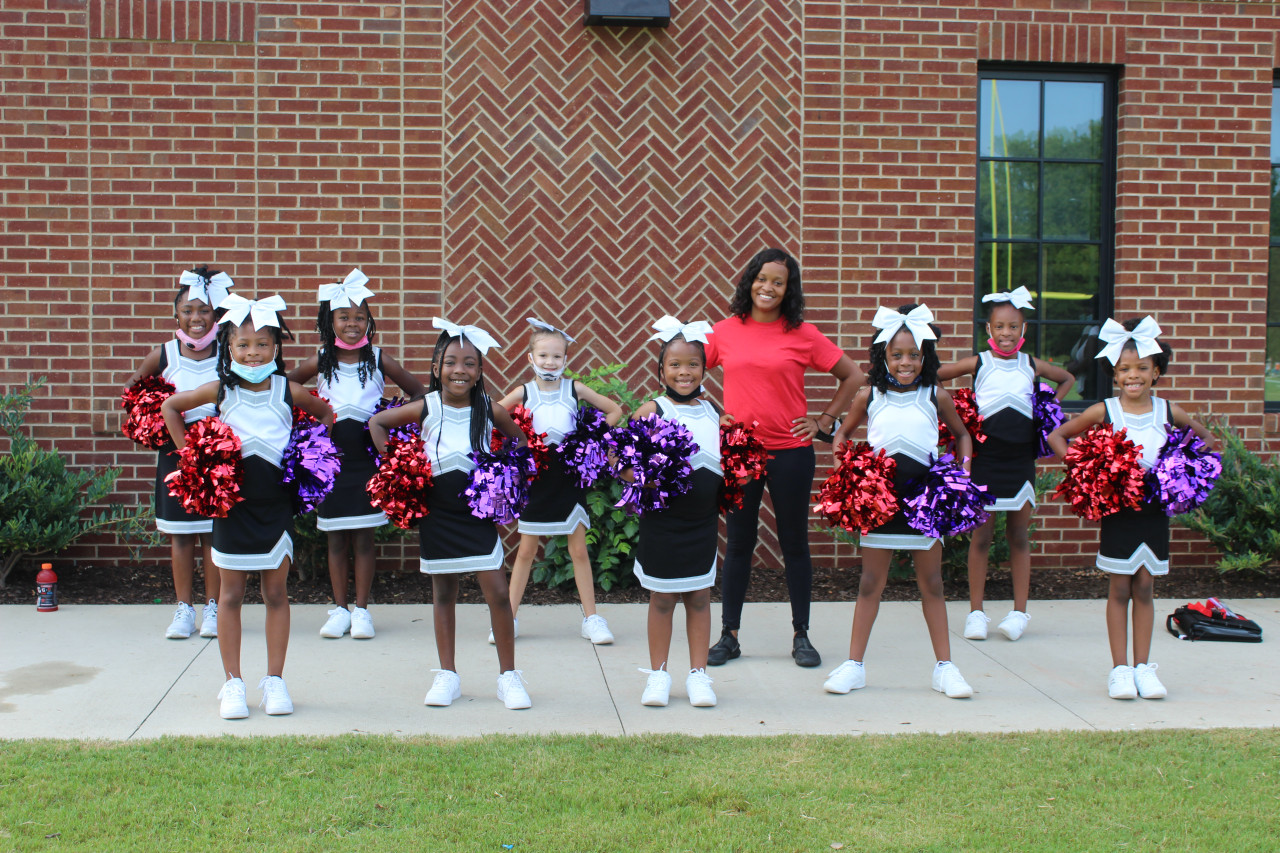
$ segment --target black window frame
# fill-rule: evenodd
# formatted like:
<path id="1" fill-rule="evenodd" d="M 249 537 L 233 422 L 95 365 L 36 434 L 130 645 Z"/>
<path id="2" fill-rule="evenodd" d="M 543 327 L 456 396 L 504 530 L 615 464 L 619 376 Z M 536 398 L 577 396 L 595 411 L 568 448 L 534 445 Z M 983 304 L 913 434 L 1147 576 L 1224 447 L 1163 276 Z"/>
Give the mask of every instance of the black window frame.
<path id="1" fill-rule="evenodd" d="M 1273 269 L 1271 260 L 1273 255 L 1280 249 L 1280 224 L 1275 221 L 1276 206 L 1274 199 L 1278 188 L 1276 177 L 1280 164 L 1280 160 L 1270 160 L 1275 151 L 1270 151 L 1269 156 L 1269 183 L 1271 195 L 1269 225 L 1267 306 L 1263 345 L 1264 384 L 1262 391 L 1264 412 L 1280 412 L 1280 400 L 1267 400 L 1266 371 L 1270 345 L 1271 329 L 1280 330 L 1280 312 L 1277 312 L 1277 320 L 1273 322 L 1271 318 L 1272 309 L 1271 276 L 1280 274 L 1280 270 Z M 1273 73 L 1271 120 L 1270 136 L 1274 137 L 1280 124 L 1276 109 L 1277 93 L 1280 88 L 1280 69 Z"/>

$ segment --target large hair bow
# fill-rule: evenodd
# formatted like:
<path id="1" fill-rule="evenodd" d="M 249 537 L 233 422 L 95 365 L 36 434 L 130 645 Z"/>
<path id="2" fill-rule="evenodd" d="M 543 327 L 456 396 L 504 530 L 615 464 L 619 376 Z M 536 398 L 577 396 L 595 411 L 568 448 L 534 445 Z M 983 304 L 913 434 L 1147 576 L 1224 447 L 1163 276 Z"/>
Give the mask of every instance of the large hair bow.
<path id="1" fill-rule="evenodd" d="M 525 319 L 529 324 L 534 327 L 541 330 L 561 335 L 565 339 L 567 343 L 574 343 L 575 339 L 566 332 L 554 326 L 531 317 Z"/>
<path id="2" fill-rule="evenodd" d="M 462 338 L 469 342 L 483 355 L 491 348 L 497 348 L 501 346 L 499 342 L 488 333 L 475 325 L 457 325 L 441 318 L 433 318 L 432 323 L 434 328 L 444 331 L 450 337 L 457 337 Z"/>
<path id="3" fill-rule="evenodd" d="M 360 269 L 356 268 L 351 271 L 342 282 L 320 285 L 318 295 L 320 302 L 328 301 L 330 310 L 335 310 L 346 307 L 356 307 L 375 294 L 365 286 L 369 279 Z"/>
<path id="4" fill-rule="evenodd" d="M 232 279 L 224 272 L 219 272 L 208 278 L 194 272 L 184 270 L 180 276 L 179 285 L 189 287 L 188 300 L 201 300 L 213 308 L 218 308 L 227 297 L 230 289 L 233 285 Z"/>
<path id="5" fill-rule="evenodd" d="M 1008 302 L 1018 309 L 1033 309 L 1032 295 L 1025 286 L 1020 286 L 1012 291 L 991 293 L 983 296 L 981 301 L 984 303 L 993 302 L 997 303 Z"/>
<path id="6" fill-rule="evenodd" d="M 220 305 L 226 312 L 219 322 L 232 324 L 237 326 L 243 323 L 246 318 L 252 318 L 254 329 L 258 330 L 264 326 L 280 327 L 278 312 L 286 311 L 286 303 L 278 294 L 264 299 L 251 301 L 235 294 L 229 294 Z"/>
<path id="7" fill-rule="evenodd" d="M 1157 340 L 1162 331 L 1152 316 L 1148 315 L 1142 319 L 1132 331 L 1126 330 L 1122 324 L 1113 319 L 1107 319 L 1097 336 L 1107 345 L 1097 354 L 1096 358 L 1107 358 L 1112 365 L 1116 364 L 1127 342 L 1133 340 L 1139 357 L 1145 357 L 1160 352 L 1161 348 Z"/>
<path id="8" fill-rule="evenodd" d="M 687 342 L 699 342 L 705 345 L 709 342 L 707 337 L 713 330 L 710 324 L 705 321 L 696 321 L 685 325 L 678 319 L 670 315 L 665 315 L 651 326 L 656 332 L 648 340 L 660 340 L 664 342 L 668 342 L 678 335 L 683 336 Z"/>
<path id="9" fill-rule="evenodd" d="M 921 304 L 906 314 L 902 314 L 896 310 L 882 306 L 878 310 L 872 322 L 873 327 L 882 330 L 872 344 L 888 343 L 904 325 L 907 328 L 919 348 L 928 340 L 936 340 L 937 336 L 930 326 L 934 318 L 926 304 Z"/>

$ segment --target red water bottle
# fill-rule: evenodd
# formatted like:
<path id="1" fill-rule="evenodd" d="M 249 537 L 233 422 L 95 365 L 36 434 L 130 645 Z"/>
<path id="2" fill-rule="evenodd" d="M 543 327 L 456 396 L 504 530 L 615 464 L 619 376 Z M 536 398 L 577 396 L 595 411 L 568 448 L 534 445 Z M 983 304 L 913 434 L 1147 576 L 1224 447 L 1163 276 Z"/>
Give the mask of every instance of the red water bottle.
<path id="1" fill-rule="evenodd" d="M 58 610 L 57 590 L 57 575 L 53 572 L 51 563 L 43 563 L 41 569 L 36 578 L 37 586 L 37 610 L 41 612 L 50 612 Z"/>

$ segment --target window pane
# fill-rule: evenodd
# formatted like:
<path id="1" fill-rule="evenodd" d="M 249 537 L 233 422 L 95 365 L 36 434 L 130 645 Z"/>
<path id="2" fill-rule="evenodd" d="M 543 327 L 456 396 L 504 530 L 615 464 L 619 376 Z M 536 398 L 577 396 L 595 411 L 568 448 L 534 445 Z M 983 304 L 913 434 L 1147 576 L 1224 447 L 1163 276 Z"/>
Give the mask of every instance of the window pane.
<path id="1" fill-rule="evenodd" d="M 1038 288 L 1038 244 L 1012 243 L 981 243 L 979 247 L 978 298 L 991 292 L 1012 290 L 1020 286 L 1025 286 L 1034 293 Z M 985 311 L 980 304 L 979 313 L 985 315 Z"/>
<path id="2" fill-rule="evenodd" d="M 1273 118 L 1271 125 L 1271 150 L 1270 159 L 1272 163 L 1280 163 L 1280 128 L 1275 120 L 1276 116 L 1280 116 L 1280 87 L 1273 87 L 1272 109 L 1271 114 Z"/>
<path id="3" fill-rule="evenodd" d="M 990 79 L 981 81 L 979 111 L 979 157 L 1039 157 L 1040 82 L 1036 81 Z"/>
<path id="4" fill-rule="evenodd" d="M 1280 240 L 1280 166 L 1273 166 L 1271 170 L 1271 191 L 1270 236 L 1271 241 Z"/>
<path id="5" fill-rule="evenodd" d="M 1269 327 L 1267 331 L 1267 347 L 1264 402 L 1280 402 L 1280 327 Z"/>
<path id="6" fill-rule="evenodd" d="M 1268 299 L 1268 308 L 1267 323 L 1280 323 L 1280 247 L 1272 247 L 1269 252 Z"/>
<path id="7" fill-rule="evenodd" d="M 1048 158 L 1101 159 L 1103 155 L 1103 85 L 1099 83 L 1075 82 L 1046 82 L 1044 94 L 1044 156 Z"/>
<path id="8" fill-rule="evenodd" d="M 1100 247 L 1093 245 L 1066 245 L 1046 244 L 1045 249 L 1044 281 L 1038 315 L 1051 320 L 1088 320 L 1100 316 L 1100 305 L 1098 297 L 1100 286 Z"/>
<path id="9" fill-rule="evenodd" d="M 1093 323 L 1085 325 L 1056 325 L 1042 324 L 1040 328 L 1042 344 L 1040 350 L 1040 357 L 1064 367 L 1077 378 L 1076 388 L 1068 395 L 1068 399 L 1099 399 L 1098 390 L 1096 355 L 1100 348 L 1097 337 L 1101 323 Z M 1110 396 L 1104 393 L 1101 397 Z"/>
<path id="10" fill-rule="evenodd" d="M 979 164 L 979 236 L 984 239 L 997 238 L 1033 238 L 1038 236 L 1038 194 L 1039 166 L 1035 163 L 1013 163 L 988 161 Z"/>
<path id="11" fill-rule="evenodd" d="M 1044 234 L 1046 238 L 1097 240 L 1101 239 L 1102 166 L 1093 164 L 1046 163 L 1044 167 L 1045 190 L 1044 195 Z"/>

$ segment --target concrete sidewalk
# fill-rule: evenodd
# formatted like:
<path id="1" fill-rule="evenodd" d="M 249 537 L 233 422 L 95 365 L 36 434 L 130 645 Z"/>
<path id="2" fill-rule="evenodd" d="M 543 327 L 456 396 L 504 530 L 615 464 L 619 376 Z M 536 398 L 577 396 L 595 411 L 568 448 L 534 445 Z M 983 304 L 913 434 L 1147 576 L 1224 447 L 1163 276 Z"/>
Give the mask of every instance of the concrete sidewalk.
<path id="1" fill-rule="evenodd" d="M 1109 663 L 1102 601 L 1033 602 L 1029 631 L 1015 644 L 994 632 L 985 643 L 961 639 L 966 603 L 949 603 L 953 659 L 977 692 L 972 700 L 950 700 L 930 689 L 932 656 L 918 603 L 883 603 L 867 655 L 868 687 L 841 697 L 821 690 L 826 674 L 846 657 L 852 603 L 815 603 L 810 637 L 825 658 L 822 668 L 801 670 L 790 659 L 789 608 L 784 604 L 748 604 L 744 613 L 743 657 L 711 671 L 720 705 L 710 710 L 689 707 L 683 689 L 688 654 L 679 610 L 672 649 L 673 689 L 669 708 L 641 706 L 647 663 L 644 604 L 602 608 L 618 640 L 614 645 L 595 647 L 579 637 L 580 612 L 573 606 L 522 607 L 516 653 L 534 704 L 528 711 L 507 711 L 495 697 L 496 653 L 486 642 L 488 611 L 478 604 L 458 607 L 458 662 L 464 695 L 449 708 L 423 707 L 436 662 L 430 605 L 373 606 L 377 638 L 367 641 L 321 639 L 324 606 L 294 605 L 286 678 L 297 710 L 291 716 L 269 717 L 256 707 L 265 661 L 261 605 L 244 608 L 243 664 L 252 716 L 244 721 L 222 721 L 215 697 L 223 681 L 216 640 L 162 638 L 172 612 L 168 606 L 65 606 L 57 613 L 38 613 L 33 606 L 0 606 L 0 738 L 140 739 L 171 735 L 329 735 L 353 732 L 459 737 L 493 733 L 664 733 L 749 735 L 1159 728 L 1270 727 L 1280 720 L 1280 599 L 1230 602 L 1264 627 L 1263 644 L 1191 643 L 1176 640 L 1163 630 L 1163 617 L 1181 602 L 1157 601 L 1153 655 L 1170 696 L 1162 701 L 1114 701 L 1105 694 Z M 987 611 L 996 621 L 1008 610 L 1008 602 L 993 602 Z"/>

